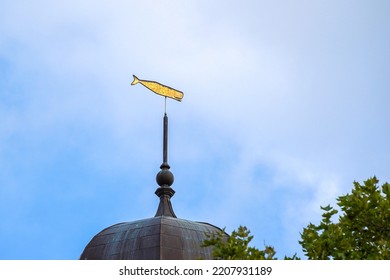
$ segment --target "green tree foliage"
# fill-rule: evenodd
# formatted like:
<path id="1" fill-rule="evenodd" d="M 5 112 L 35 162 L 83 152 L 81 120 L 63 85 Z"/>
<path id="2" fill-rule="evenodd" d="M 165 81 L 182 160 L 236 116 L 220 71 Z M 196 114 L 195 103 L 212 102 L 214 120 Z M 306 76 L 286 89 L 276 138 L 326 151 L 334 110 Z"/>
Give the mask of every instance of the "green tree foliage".
<path id="1" fill-rule="evenodd" d="M 385 183 L 379 188 L 377 178 L 374 177 L 364 181 L 364 185 L 354 182 L 354 187 L 351 194 L 338 197 L 337 203 L 341 210 L 340 216 L 338 211 L 329 205 L 321 208 L 324 211 L 322 215 L 322 220 L 318 226 L 311 223 L 303 230 L 300 243 L 306 256 L 310 259 L 352 259 L 356 260 L 369 259 L 390 259 L 390 184 Z M 332 218 L 338 217 L 337 222 L 332 222 Z"/>
<path id="2" fill-rule="evenodd" d="M 213 255 L 214 259 L 221 260 L 275 260 L 275 251 L 273 247 L 269 246 L 265 246 L 265 250 L 260 250 L 256 248 L 248 245 L 254 237 L 250 234 L 250 230 L 244 226 L 240 226 L 237 230 L 234 230 L 230 236 L 225 233 L 225 231 L 209 235 L 207 240 L 205 240 L 203 246 L 213 246 Z M 284 258 L 287 259 L 298 259 L 295 254 L 292 258 Z"/>

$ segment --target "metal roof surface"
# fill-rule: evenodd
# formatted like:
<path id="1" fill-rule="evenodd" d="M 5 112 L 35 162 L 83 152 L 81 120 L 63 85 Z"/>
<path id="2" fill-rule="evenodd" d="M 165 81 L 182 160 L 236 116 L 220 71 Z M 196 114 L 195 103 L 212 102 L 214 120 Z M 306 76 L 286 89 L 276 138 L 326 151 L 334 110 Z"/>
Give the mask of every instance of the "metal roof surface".
<path id="1" fill-rule="evenodd" d="M 210 224 L 185 220 L 167 216 L 152 217 L 154 218 L 116 224 L 103 230 L 94 237 L 92 239 L 81 254 L 80 259 L 101 260 L 160 260 L 179 260 L 212 259 L 212 247 L 202 247 L 203 241 L 207 238 L 206 233 L 221 231 L 221 229 Z"/>

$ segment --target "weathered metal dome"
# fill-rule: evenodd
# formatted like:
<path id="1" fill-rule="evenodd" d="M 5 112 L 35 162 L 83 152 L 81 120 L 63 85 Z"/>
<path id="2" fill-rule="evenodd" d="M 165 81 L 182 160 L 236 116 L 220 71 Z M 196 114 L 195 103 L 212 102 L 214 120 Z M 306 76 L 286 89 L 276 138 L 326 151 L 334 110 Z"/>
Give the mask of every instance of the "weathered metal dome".
<path id="1" fill-rule="evenodd" d="M 221 232 L 221 229 L 208 223 L 196 222 L 177 218 L 175 214 L 170 200 L 175 192 L 171 187 L 174 181 L 173 175 L 167 162 L 167 135 L 168 119 L 165 113 L 164 120 L 164 154 L 160 172 L 156 175 L 156 180 L 159 186 L 155 193 L 160 199 L 158 208 L 155 217 L 131 222 L 126 222 L 113 225 L 103 230 L 92 238 L 81 254 L 80 259 L 101 260 L 173 260 L 212 259 L 212 247 L 202 247 L 203 242 L 209 234 Z"/>
<path id="2" fill-rule="evenodd" d="M 167 216 L 159 216 L 153 218 L 130 222 L 116 224 L 105 229 L 99 233 L 89 242 L 81 256 L 80 259 L 109 260 L 179 260 L 212 259 L 212 247 L 202 247 L 203 241 L 206 237 L 206 233 L 220 231 L 220 229 L 210 224 L 190 221 Z"/>

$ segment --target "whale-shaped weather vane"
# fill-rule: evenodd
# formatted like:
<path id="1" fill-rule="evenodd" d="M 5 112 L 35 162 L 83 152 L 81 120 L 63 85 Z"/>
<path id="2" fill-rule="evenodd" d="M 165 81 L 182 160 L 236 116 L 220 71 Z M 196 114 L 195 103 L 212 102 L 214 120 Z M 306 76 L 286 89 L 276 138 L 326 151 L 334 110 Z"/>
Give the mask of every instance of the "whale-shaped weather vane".
<path id="1" fill-rule="evenodd" d="M 142 80 L 137 77 L 133 74 L 134 79 L 131 85 L 135 85 L 139 83 L 155 93 L 162 96 L 171 98 L 178 101 L 181 101 L 184 95 L 184 93 L 178 90 L 172 88 L 168 86 L 166 86 L 154 81 Z"/>

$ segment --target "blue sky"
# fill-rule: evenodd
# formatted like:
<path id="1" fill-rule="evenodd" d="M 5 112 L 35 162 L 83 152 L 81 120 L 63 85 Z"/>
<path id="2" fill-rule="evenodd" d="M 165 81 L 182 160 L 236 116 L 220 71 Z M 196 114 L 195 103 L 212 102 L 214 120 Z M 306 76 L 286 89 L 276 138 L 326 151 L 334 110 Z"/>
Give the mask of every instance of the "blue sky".
<path id="1" fill-rule="evenodd" d="M 0 259 L 77 259 L 90 239 L 102 229 L 115 223 L 153 217 L 158 205 L 155 178 L 162 160 L 162 123 L 164 100 L 141 86 L 130 86 L 133 74 L 144 79 L 155 80 L 185 92 L 183 102 L 169 101 L 169 163 L 175 176 L 173 206 L 178 218 L 208 222 L 231 231 L 245 224 L 255 237 L 252 245 L 262 248 L 264 244 L 274 245 L 278 257 L 296 254 L 303 256 L 298 242 L 303 226 L 320 221 L 320 205 L 335 204 L 335 198 L 350 191 L 354 180 L 361 181 L 376 175 L 381 182 L 390 181 L 388 160 L 390 156 L 390 1 L 81 1 L 6 1 L 1 2 L 0 25 Z"/>

